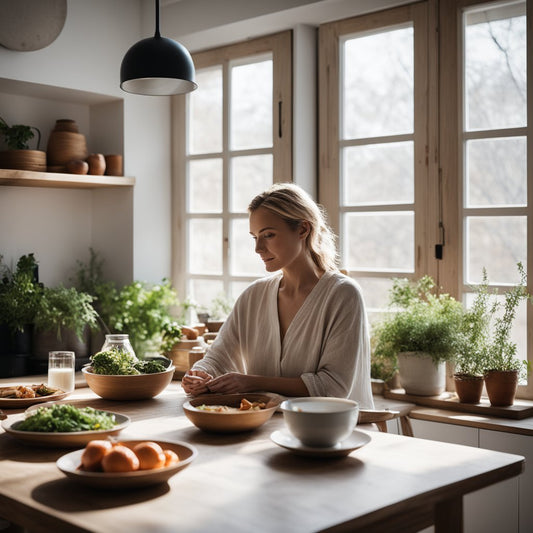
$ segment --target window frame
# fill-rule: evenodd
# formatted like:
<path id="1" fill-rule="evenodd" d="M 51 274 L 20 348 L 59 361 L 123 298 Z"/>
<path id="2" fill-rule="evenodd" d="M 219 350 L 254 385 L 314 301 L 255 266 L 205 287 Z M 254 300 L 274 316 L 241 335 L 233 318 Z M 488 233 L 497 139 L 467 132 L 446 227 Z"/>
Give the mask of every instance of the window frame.
<path id="1" fill-rule="evenodd" d="M 192 54 L 196 70 L 222 65 L 223 73 L 223 148 L 219 155 L 223 161 L 223 207 L 221 213 L 205 214 L 195 217 L 204 219 L 213 218 L 222 219 L 223 229 L 223 270 L 221 275 L 192 275 L 189 271 L 187 263 L 187 222 L 193 215 L 188 215 L 186 202 L 187 164 L 189 160 L 200 159 L 204 156 L 187 156 L 187 95 L 176 95 L 171 98 L 172 132 L 172 257 L 171 274 L 172 282 L 180 295 L 187 295 L 189 278 L 201 279 L 222 280 L 226 294 L 232 281 L 252 282 L 257 276 L 230 275 L 230 233 L 231 220 L 247 217 L 247 214 L 238 214 L 230 212 L 228 192 L 230 184 L 229 179 L 231 157 L 244 154 L 262 153 L 264 150 L 230 150 L 229 145 L 228 117 L 230 112 L 229 81 L 228 71 L 231 63 L 253 56 L 260 56 L 267 53 L 272 54 L 273 71 L 272 112 L 273 135 L 271 151 L 273 155 L 273 182 L 292 181 L 292 32 L 291 30 Z"/>

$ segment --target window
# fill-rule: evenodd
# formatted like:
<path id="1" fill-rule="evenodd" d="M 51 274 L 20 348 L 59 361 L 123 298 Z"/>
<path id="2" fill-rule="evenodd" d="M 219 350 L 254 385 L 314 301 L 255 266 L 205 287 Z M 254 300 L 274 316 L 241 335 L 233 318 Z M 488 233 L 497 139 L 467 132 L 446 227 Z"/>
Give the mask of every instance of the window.
<path id="1" fill-rule="evenodd" d="M 533 277 L 531 235 L 533 231 L 533 191 L 531 174 L 532 148 L 528 140 L 533 104 L 527 90 L 527 72 L 531 65 L 531 40 L 527 39 L 526 0 L 501 1 L 461 0 L 440 3 L 429 0 L 321 26 L 319 47 L 320 97 L 319 107 L 320 131 L 319 201 L 325 205 L 340 240 L 343 266 L 362 284 L 370 311 L 378 311 L 386 304 L 391 276 L 418 278 L 425 274 L 431 275 L 442 289 L 468 304 L 473 298 L 472 286 L 480 282 L 485 267 L 491 284 L 501 295 L 518 280 L 517 262 L 522 262 L 531 281 Z M 518 346 L 518 356 L 533 361 L 533 314 L 531 305 L 522 305 L 512 334 Z M 519 387 L 518 396 L 533 399 L 533 378 Z"/>
<path id="2" fill-rule="evenodd" d="M 338 234 L 342 266 L 362 284 L 370 313 L 386 307 L 391 276 L 418 277 L 428 270 L 428 181 L 432 170 L 427 157 L 430 143 L 428 117 L 427 21 L 425 4 L 388 10 L 381 16 L 364 16 L 320 26 L 320 68 L 324 82 L 320 102 L 320 142 L 321 162 L 319 183 L 320 201 L 326 207 L 332 225 Z"/>
<path id="3" fill-rule="evenodd" d="M 222 294 L 234 300 L 250 282 L 264 274 L 264 269 L 254 250 L 253 242 L 249 235 L 247 207 L 252 197 L 266 189 L 275 181 L 290 181 L 292 176 L 291 85 L 291 33 L 285 32 L 280 34 L 193 55 L 199 88 L 186 96 L 174 97 L 175 137 L 175 192 L 174 283 L 180 293 L 207 308 L 211 301 Z"/>

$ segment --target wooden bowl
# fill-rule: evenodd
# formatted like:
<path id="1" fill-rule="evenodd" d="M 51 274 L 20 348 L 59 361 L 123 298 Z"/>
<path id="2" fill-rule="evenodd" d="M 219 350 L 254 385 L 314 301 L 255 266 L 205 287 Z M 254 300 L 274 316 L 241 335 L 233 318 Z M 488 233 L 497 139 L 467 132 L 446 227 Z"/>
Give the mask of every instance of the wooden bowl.
<path id="1" fill-rule="evenodd" d="M 281 400 L 280 396 L 261 393 L 242 393 L 238 394 L 212 394 L 199 396 L 183 404 L 184 413 L 195 426 L 204 431 L 222 433 L 233 433 L 253 430 L 261 426 L 270 419 L 278 407 Z M 266 408 L 254 411 L 226 412 L 216 412 L 201 410 L 196 407 L 203 405 L 223 405 L 238 408 L 243 397 L 252 402 L 257 401 L 267 403 Z"/>
<path id="2" fill-rule="evenodd" d="M 150 374 L 128 375 L 103 375 L 93 373 L 91 366 L 82 368 L 82 372 L 89 388 L 99 396 L 105 399 L 114 400 L 139 400 L 152 398 L 162 392 L 169 384 L 172 380 L 175 369 L 173 364 L 163 372 Z"/>

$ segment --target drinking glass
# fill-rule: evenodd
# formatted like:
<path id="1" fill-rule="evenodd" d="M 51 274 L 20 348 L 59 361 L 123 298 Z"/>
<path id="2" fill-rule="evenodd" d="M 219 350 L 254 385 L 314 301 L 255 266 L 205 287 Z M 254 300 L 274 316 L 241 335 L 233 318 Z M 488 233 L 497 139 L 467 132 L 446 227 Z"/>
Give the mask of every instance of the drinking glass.
<path id="1" fill-rule="evenodd" d="M 49 352 L 48 373 L 48 386 L 60 389 L 65 392 L 72 392 L 75 387 L 75 354 L 71 351 L 54 351 Z"/>

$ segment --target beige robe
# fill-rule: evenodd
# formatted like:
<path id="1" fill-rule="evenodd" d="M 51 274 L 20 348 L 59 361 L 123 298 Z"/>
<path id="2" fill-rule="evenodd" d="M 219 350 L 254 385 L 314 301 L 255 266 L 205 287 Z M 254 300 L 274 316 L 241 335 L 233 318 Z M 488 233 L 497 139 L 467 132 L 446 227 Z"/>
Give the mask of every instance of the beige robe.
<path id="1" fill-rule="evenodd" d="M 278 315 L 277 297 L 281 274 L 257 280 L 242 293 L 217 337 L 204 358 L 193 366 L 194 370 L 204 370 L 215 377 L 228 372 L 234 372 L 275 377 L 301 377 L 311 396 L 347 397 L 358 401 L 361 408 L 373 408 L 370 377 L 370 349 L 368 325 L 363 298 L 359 287 L 352 279 L 337 272 L 328 272 L 323 275 L 306 299 L 289 326 L 282 343 Z"/>

